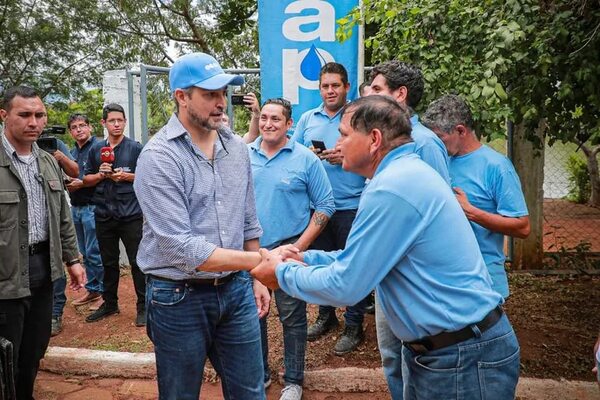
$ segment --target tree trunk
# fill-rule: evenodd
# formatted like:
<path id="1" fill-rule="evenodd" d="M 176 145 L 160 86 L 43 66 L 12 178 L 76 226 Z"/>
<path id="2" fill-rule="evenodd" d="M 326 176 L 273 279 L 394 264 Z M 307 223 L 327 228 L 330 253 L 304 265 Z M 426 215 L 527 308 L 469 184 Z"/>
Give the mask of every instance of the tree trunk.
<path id="1" fill-rule="evenodd" d="M 581 148 L 585 155 L 587 160 L 587 167 L 589 175 L 590 181 L 590 186 L 591 190 L 590 197 L 588 204 L 595 207 L 600 207 L 600 178 L 599 165 L 597 157 L 600 150 L 600 145 L 590 149 L 585 144 L 581 144 Z"/>
<path id="2" fill-rule="evenodd" d="M 513 137 L 513 163 L 520 178 L 525 199 L 528 207 L 531 231 L 527 239 L 514 239 L 513 269 L 541 269 L 543 265 L 543 190 L 544 168 L 544 138 L 545 124 L 541 121 L 539 127 L 533 133 L 533 141 L 528 137 L 528 133 L 523 124 L 515 125 Z"/>

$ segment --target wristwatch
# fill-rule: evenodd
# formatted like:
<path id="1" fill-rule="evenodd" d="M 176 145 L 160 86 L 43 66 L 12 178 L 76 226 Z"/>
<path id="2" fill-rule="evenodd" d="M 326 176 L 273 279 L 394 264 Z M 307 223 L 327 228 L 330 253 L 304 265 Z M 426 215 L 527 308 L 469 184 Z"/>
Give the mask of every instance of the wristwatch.
<path id="1" fill-rule="evenodd" d="M 67 262 L 66 261 L 66 266 L 69 267 L 70 267 L 81 262 L 80 261 L 79 259 L 74 259 L 72 260 L 71 260 Z"/>

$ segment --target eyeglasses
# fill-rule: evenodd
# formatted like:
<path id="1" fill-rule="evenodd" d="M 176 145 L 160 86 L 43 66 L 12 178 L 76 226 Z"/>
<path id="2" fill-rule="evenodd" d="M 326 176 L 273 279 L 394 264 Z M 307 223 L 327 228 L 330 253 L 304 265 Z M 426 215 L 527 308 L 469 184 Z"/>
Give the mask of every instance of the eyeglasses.
<path id="1" fill-rule="evenodd" d="M 125 123 L 125 120 L 123 119 L 111 119 L 106 121 L 106 124 L 108 124 L 112 126 L 117 125 L 115 124 L 119 124 L 121 125 Z"/>
<path id="2" fill-rule="evenodd" d="M 90 126 L 86 123 L 81 123 L 83 124 L 73 125 L 70 128 L 70 130 L 75 131 L 79 129 L 82 129 L 88 126 Z"/>

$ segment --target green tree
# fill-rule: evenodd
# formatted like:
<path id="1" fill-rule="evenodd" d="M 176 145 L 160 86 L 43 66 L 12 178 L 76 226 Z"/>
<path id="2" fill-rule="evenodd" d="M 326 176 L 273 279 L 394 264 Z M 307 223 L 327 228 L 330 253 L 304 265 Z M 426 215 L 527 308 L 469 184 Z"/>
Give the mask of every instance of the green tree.
<path id="1" fill-rule="evenodd" d="M 67 103 L 61 101 L 57 101 L 47 104 L 48 118 L 48 125 L 58 125 L 68 128 L 67 124 L 70 116 L 75 113 L 81 113 L 87 115 L 90 121 L 92 128 L 92 134 L 103 138 L 103 128 L 101 124 L 103 99 L 102 92 L 100 89 L 94 89 L 85 92 L 75 101 Z M 68 130 L 65 135 L 60 138 L 71 147 L 75 144 Z"/>
<path id="2" fill-rule="evenodd" d="M 599 40 L 600 2 L 558 0 L 546 3 L 530 0 L 485 1 L 409 0 L 364 0 L 362 14 L 358 9 L 340 20 L 339 36 L 346 36 L 355 23 L 375 24 L 378 28 L 376 33 L 365 40 L 365 45 L 372 50 L 373 62 L 396 58 L 419 64 L 423 69 L 427 87 L 422 106 L 444 93 L 454 92 L 464 97 L 472 105 L 480 134 L 493 137 L 505 135 L 506 120 L 514 122 L 514 163 L 521 177 L 532 220 L 532 233 L 528 239 L 516 242 L 516 267 L 538 268 L 542 263 L 543 144 L 547 135 L 556 140 L 571 141 L 579 131 L 598 132 L 600 101 L 598 97 L 600 80 Z M 580 129 L 564 129 L 564 116 L 580 106 L 586 118 L 568 120 Z"/>
<path id="3" fill-rule="evenodd" d="M 119 35 L 117 32 L 122 23 L 107 7 L 105 0 L 46 0 L 42 2 L 33 0 L 5 0 L 0 7 L 0 30 L 2 34 L 0 41 L 0 91 L 13 85 L 26 84 L 37 88 L 45 98 L 47 95 L 69 99 L 85 92 L 87 87 L 99 85 L 104 70 L 121 68 L 129 63 L 143 59 L 156 59 L 154 50 L 138 37 L 131 35 Z"/>
<path id="4" fill-rule="evenodd" d="M 98 87 L 106 70 L 128 68 L 140 63 L 155 65 L 169 65 L 173 60 L 171 54 L 202 51 L 214 54 L 228 67 L 254 66 L 258 64 L 257 52 L 256 13 L 257 4 L 255 0 L 210 0 L 199 2 L 188 0 L 44 0 L 6 0 L 0 4 L 0 92 L 11 86 L 25 84 L 37 88 L 43 96 L 67 102 L 83 94 L 89 87 Z"/>

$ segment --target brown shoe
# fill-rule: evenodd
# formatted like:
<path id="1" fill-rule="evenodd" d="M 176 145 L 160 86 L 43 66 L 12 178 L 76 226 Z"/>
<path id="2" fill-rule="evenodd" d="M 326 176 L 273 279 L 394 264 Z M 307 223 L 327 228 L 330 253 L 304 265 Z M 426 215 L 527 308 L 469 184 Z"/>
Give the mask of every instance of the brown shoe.
<path id="1" fill-rule="evenodd" d="M 74 306 L 79 306 L 87 304 L 96 300 L 102 296 L 101 293 L 93 292 L 88 292 L 86 295 L 80 298 L 73 301 L 72 304 Z"/>
<path id="2" fill-rule="evenodd" d="M 95 311 L 99 309 L 104 302 L 104 301 L 101 297 L 97 299 L 90 304 L 89 309 L 91 311 Z"/>

